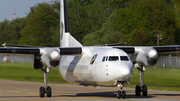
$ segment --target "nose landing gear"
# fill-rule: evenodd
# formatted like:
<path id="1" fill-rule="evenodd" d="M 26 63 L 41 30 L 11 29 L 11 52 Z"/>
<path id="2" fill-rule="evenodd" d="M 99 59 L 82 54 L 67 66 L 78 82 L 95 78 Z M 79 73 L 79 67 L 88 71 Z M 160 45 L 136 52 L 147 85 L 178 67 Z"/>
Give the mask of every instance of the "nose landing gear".
<path id="1" fill-rule="evenodd" d="M 117 86 L 121 88 L 122 89 L 117 92 L 117 97 L 118 99 L 122 98 L 125 99 L 126 97 L 126 91 L 123 90 L 123 86 L 120 82 Z"/>

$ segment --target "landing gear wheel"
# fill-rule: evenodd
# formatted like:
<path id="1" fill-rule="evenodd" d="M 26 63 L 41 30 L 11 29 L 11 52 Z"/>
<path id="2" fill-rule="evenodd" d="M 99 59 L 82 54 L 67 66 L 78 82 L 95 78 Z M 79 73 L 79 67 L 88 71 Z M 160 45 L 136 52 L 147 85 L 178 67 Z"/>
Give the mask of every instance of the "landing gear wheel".
<path id="1" fill-rule="evenodd" d="M 126 92 L 124 91 L 122 91 L 122 98 L 125 99 L 126 97 Z"/>
<path id="2" fill-rule="evenodd" d="M 140 96 L 141 89 L 139 85 L 137 85 L 135 90 L 136 96 Z"/>
<path id="3" fill-rule="evenodd" d="M 145 85 L 143 85 L 142 90 L 143 88 L 142 94 L 143 92 L 143 96 L 147 96 L 147 86 Z"/>
<path id="4" fill-rule="evenodd" d="M 117 98 L 120 99 L 122 97 L 124 100 L 126 97 L 126 92 L 124 91 L 118 91 L 117 94 Z"/>
<path id="5" fill-rule="evenodd" d="M 117 94 L 117 98 L 120 99 L 121 97 L 121 91 L 118 91 Z"/>
<path id="6" fill-rule="evenodd" d="M 44 87 L 40 87 L 39 91 L 39 95 L 40 97 L 44 97 L 45 92 L 45 88 Z"/>
<path id="7" fill-rule="evenodd" d="M 47 89 L 47 97 L 51 97 L 52 95 L 52 91 L 50 86 L 48 86 Z"/>

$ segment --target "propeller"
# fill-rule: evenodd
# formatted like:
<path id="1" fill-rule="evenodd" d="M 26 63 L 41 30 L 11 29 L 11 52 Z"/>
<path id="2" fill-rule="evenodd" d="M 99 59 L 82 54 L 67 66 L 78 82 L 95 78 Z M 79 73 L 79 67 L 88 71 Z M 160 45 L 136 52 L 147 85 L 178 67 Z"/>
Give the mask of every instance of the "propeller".
<path id="1" fill-rule="evenodd" d="M 152 66 L 156 64 L 158 56 L 158 53 L 154 48 L 150 47 L 143 47 L 145 48 L 138 49 L 138 53 L 136 58 L 136 62 L 138 62 L 138 63 L 147 67 L 148 66 Z"/>
<path id="2" fill-rule="evenodd" d="M 41 58 L 41 62 L 42 60 L 43 65 L 47 66 L 49 68 L 53 67 L 57 67 L 59 65 L 60 57 L 60 53 L 57 49 L 51 48 L 40 48 L 40 53 L 42 53 Z"/>

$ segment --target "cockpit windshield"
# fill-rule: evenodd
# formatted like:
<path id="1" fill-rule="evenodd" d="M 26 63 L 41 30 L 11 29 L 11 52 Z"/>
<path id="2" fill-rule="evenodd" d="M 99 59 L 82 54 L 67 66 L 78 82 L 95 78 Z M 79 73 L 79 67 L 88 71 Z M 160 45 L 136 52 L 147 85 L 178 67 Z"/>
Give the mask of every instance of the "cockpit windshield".
<path id="1" fill-rule="evenodd" d="M 119 60 L 118 56 L 109 56 L 109 61 L 119 61 Z"/>
<path id="2" fill-rule="evenodd" d="M 121 61 L 129 61 L 129 60 L 128 56 L 104 56 L 102 60 L 102 62 L 109 61 L 119 61 L 119 57 Z"/>
<path id="3" fill-rule="evenodd" d="M 129 61 L 128 57 L 126 56 L 120 56 L 121 61 Z"/>

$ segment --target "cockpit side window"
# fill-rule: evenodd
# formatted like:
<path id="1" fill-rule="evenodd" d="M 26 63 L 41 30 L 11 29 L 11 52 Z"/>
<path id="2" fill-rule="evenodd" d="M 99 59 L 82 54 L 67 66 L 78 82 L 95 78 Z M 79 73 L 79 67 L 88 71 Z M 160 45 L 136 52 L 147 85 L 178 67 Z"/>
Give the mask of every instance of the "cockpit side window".
<path id="1" fill-rule="evenodd" d="M 102 60 L 103 63 L 106 59 L 105 55 Z"/>
<path id="2" fill-rule="evenodd" d="M 117 56 L 109 56 L 109 61 L 119 61 L 119 57 Z"/>
<path id="3" fill-rule="evenodd" d="M 121 61 L 129 61 L 128 57 L 126 56 L 120 56 Z"/>
<path id="4" fill-rule="evenodd" d="M 103 62 L 107 61 L 108 57 L 109 56 L 104 56 L 102 60 L 102 62 Z"/>
<path id="5" fill-rule="evenodd" d="M 108 60 L 108 56 L 106 56 L 106 62 Z"/>

